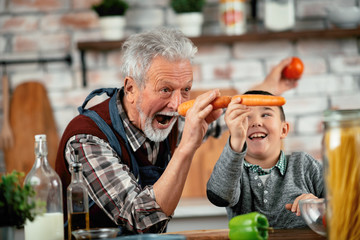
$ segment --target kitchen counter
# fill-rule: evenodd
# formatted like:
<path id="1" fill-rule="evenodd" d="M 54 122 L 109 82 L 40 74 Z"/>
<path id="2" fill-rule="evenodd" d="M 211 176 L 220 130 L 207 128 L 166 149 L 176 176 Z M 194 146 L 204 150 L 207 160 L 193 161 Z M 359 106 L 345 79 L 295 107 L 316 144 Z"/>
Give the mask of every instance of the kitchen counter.
<path id="1" fill-rule="evenodd" d="M 174 213 L 173 219 L 168 224 L 167 232 L 180 231 L 190 230 L 207 229 L 219 229 L 228 227 L 228 221 L 225 208 L 221 207 L 216 207 L 205 198 L 184 198 L 180 200 L 180 201 Z"/>

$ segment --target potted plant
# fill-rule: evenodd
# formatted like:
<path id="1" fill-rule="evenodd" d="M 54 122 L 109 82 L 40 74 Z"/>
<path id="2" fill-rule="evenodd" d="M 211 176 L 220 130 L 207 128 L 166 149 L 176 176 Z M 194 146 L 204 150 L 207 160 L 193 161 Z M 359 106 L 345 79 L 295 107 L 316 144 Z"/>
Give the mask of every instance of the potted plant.
<path id="1" fill-rule="evenodd" d="M 7 237 L 4 239 L 14 239 L 14 227 L 22 227 L 25 223 L 26 219 L 27 220 L 33 221 L 35 217 L 35 213 L 33 210 L 35 207 L 35 202 L 29 200 L 35 195 L 35 192 L 31 186 L 26 184 L 22 185 L 21 183 L 25 173 L 14 171 L 8 174 L 2 175 L 0 183 L 0 224 L 1 232 L 2 236 L 6 235 Z"/>
<path id="2" fill-rule="evenodd" d="M 99 17 L 99 21 L 102 35 L 103 38 L 107 40 L 117 40 L 123 37 L 124 28 L 126 23 L 125 18 L 125 14 L 129 6 L 127 2 L 122 0 L 104 0 L 92 6 L 92 9 L 96 12 Z"/>
<path id="3" fill-rule="evenodd" d="M 178 27 L 182 30 L 184 34 L 190 37 L 195 37 L 201 35 L 202 29 L 203 19 L 203 15 L 202 10 L 207 0 L 171 0 L 171 6 L 176 14 L 177 21 Z"/>

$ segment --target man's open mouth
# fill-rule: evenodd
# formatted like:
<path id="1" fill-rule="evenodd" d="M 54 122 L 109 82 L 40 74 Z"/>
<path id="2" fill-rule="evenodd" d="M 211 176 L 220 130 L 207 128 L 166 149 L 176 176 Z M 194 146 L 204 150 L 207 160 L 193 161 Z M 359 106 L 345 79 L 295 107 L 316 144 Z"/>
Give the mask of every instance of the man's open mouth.
<path id="1" fill-rule="evenodd" d="M 175 114 L 168 114 L 170 115 L 162 114 L 156 114 L 155 117 L 156 121 L 161 125 L 165 125 L 164 126 L 169 124 L 175 116 L 173 115 Z"/>
<path id="2" fill-rule="evenodd" d="M 268 134 L 262 133 L 254 133 L 250 135 L 249 134 L 249 138 L 250 140 L 257 139 L 263 139 L 268 136 L 266 135 Z"/>

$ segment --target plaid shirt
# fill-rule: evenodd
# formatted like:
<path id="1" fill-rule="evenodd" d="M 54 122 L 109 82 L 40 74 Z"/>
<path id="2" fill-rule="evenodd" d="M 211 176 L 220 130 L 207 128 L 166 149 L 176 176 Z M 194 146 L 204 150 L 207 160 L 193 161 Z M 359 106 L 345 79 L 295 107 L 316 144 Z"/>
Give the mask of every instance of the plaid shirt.
<path id="1" fill-rule="evenodd" d="M 249 170 L 255 173 L 258 173 L 259 176 L 270 174 L 271 172 L 274 168 L 278 168 L 282 176 L 283 175 L 284 175 L 286 170 L 287 162 L 287 161 L 283 152 L 282 150 L 278 161 L 271 169 L 263 170 L 259 165 L 255 165 L 250 163 L 245 160 L 244 161 L 244 166 L 249 168 Z"/>
<path id="2" fill-rule="evenodd" d="M 68 163 L 72 162 L 74 150 L 79 149 L 79 159 L 83 165 L 83 175 L 88 187 L 90 196 L 94 201 L 115 223 L 124 227 L 129 231 L 136 233 L 153 232 L 163 232 L 172 216 L 166 216 L 156 201 L 152 185 L 144 188 L 140 186 L 127 165 L 123 163 L 121 159 L 111 147 L 107 141 L 91 135 L 85 134 L 79 134 L 70 138 L 66 144 L 65 155 Z M 155 143 L 146 138 L 144 134 L 131 124 L 123 108 L 120 95 L 124 91 L 119 91 L 117 103 L 119 113 L 123 123 L 127 138 L 134 152 L 138 151 L 141 147 L 145 147 L 148 154 L 148 160 L 154 164 L 157 158 L 159 150 L 159 143 Z M 220 136 L 223 131 L 227 129 L 223 116 L 210 125 L 204 139 L 205 140 L 210 136 L 216 137 Z M 178 142 L 180 141 L 185 119 L 180 116 L 178 120 L 179 134 Z M 104 188 L 98 189 L 99 181 Z"/>

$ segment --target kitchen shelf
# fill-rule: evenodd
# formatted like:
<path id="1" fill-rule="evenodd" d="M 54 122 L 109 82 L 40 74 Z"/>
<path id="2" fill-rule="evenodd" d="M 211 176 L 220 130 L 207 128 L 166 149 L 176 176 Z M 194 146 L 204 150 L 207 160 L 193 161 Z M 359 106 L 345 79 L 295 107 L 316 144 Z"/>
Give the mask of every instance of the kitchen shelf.
<path id="1" fill-rule="evenodd" d="M 360 38 L 360 27 L 353 29 L 341 29 L 337 28 L 329 29 L 316 30 L 294 31 L 277 32 L 259 31 L 251 32 L 241 35 L 228 36 L 224 35 L 208 36 L 192 37 L 190 38 L 195 45 L 208 44 L 220 44 L 218 43 L 230 44 L 238 42 L 265 41 L 274 40 L 299 40 L 315 38 L 326 39 L 346 38 L 353 37 Z M 92 41 L 84 41 L 78 42 L 77 47 L 80 51 L 81 57 L 83 80 L 83 86 L 86 86 L 86 68 L 85 51 L 110 51 L 120 49 L 124 41 L 124 39 L 116 41 L 106 41 L 102 40 Z"/>

